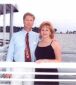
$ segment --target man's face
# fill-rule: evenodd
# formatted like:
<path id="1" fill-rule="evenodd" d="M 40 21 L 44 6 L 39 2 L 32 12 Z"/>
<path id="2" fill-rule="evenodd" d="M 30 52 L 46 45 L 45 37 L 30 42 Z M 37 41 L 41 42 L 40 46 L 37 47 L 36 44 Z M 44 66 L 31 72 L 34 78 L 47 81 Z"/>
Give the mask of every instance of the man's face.
<path id="1" fill-rule="evenodd" d="M 34 23 L 34 20 L 32 16 L 28 15 L 29 16 L 26 16 L 23 22 L 24 24 L 25 29 L 30 29 L 31 30 Z"/>

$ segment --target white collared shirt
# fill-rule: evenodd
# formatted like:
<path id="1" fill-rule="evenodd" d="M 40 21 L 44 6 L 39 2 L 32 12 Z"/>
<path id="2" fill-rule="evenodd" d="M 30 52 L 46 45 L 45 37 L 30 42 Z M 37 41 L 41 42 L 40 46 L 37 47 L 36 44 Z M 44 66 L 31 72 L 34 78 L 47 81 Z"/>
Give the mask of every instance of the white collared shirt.
<path id="1" fill-rule="evenodd" d="M 7 57 L 6 61 L 10 61 L 10 62 L 14 60 L 16 62 L 24 62 L 25 60 L 24 51 L 26 46 L 25 43 L 25 37 L 27 32 L 24 30 L 22 30 L 18 32 L 13 34 L 13 35 L 10 42 L 8 50 Z M 35 32 L 31 31 L 29 33 L 29 42 L 31 54 L 32 59 L 31 57 L 33 63 L 35 60 L 35 56 L 34 52 L 35 54 L 35 49 L 37 45 L 39 38 L 39 34 Z"/>

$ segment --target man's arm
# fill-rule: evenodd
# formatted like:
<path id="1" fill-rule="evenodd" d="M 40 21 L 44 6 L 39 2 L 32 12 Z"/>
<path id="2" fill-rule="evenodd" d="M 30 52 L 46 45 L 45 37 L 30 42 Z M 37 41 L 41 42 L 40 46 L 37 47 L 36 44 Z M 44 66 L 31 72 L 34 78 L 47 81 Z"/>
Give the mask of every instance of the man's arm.
<path id="1" fill-rule="evenodd" d="M 11 39 L 8 50 L 7 54 L 6 61 L 10 61 L 9 62 L 13 61 L 14 51 L 14 35 Z"/>

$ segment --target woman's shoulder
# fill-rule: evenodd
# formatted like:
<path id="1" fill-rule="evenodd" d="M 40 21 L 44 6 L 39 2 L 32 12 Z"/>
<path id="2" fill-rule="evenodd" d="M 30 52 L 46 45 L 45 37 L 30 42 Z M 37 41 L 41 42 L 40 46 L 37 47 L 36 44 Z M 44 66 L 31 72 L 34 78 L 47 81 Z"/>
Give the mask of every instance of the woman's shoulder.
<path id="1" fill-rule="evenodd" d="M 61 46 L 58 40 L 54 39 L 53 38 L 52 43 L 53 47 L 57 48 L 61 48 Z"/>
<path id="2" fill-rule="evenodd" d="M 52 40 L 52 44 L 59 44 L 58 40 L 54 39 Z"/>

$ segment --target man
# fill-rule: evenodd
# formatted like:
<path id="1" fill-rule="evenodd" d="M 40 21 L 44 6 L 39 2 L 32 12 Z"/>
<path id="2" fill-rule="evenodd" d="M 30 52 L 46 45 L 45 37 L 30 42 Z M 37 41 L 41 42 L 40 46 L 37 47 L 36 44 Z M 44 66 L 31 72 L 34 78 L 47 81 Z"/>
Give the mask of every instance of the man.
<path id="1" fill-rule="evenodd" d="M 31 57 L 31 61 L 29 61 L 30 62 L 34 62 L 35 60 L 34 52 L 38 42 L 39 37 L 38 33 L 36 33 L 32 31 L 32 27 L 34 23 L 35 17 L 33 14 L 29 13 L 25 13 L 23 17 L 24 29 L 23 29 L 20 31 L 16 33 L 14 33 L 12 37 L 10 42 L 8 51 L 7 56 L 6 62 L 7 61 L 13 62 L 12 61 L 14 60 L 16 62 L 28 62 L 28 61 L 26 61 L 25 49 L 27 45 L 26 46 L 25 40 L 26 34 L 29 33 L 29 42 Z M 32 69 L 25 69 L 25 70 L 21 68 L 22 69 L 14 68 L 13 67 L 13 71 L 18 72 L 16 71 L 23 72 L 21 71 L 27 72 L 31 70 L 32 72 Z M 21 76 L 17 74 L 16 76 L 16 74 L 14 75 L 13 73 L 12 77 L 15 78 L 20 78 L 24 77 L 26 78 L 29 76 L 27 75 L 21 75 Z M 15 81 L 11 82 L 11 85 L 21 85 L 22 82 L 18 81 Z M 24 85 L 31 85 L 34 83 L 30 82 L 26 81 L 28 82 L 24 82 Z M 31 77 L 32 78 L 31 74 L 29 78 Z M 9 76 L 8 74 L 7 76 Z"/>

